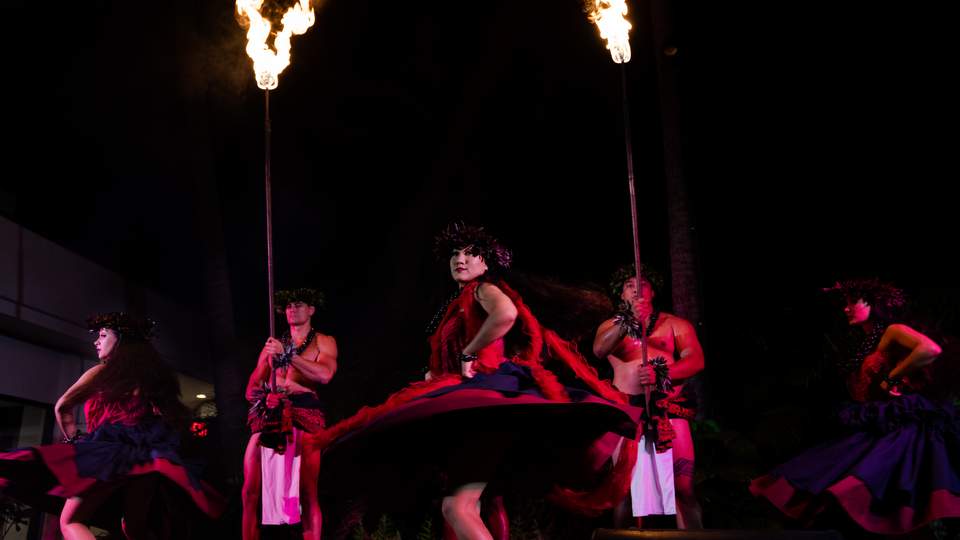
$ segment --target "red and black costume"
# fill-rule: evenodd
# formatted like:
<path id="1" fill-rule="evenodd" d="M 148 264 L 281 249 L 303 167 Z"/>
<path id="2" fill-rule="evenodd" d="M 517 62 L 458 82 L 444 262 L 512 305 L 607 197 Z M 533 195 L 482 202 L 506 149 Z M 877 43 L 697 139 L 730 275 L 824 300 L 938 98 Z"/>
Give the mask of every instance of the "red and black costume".
<path id="1" fill-rule="evenodd" d="M 175 430 L 165 423 L 152 406 L 135 396 L 123 402 L 106 402 L 99 393 L 84 404 L 89 434 L 72 443 L 59 443 L 16 450 L 0 454 L 0 491 L 46 512 L 59 513 L 66 498 L 83 496 L 101 489 L 121 487 L 126 483 L 148 475 L 159 475 L 203 512 L 212 517 L 220 516 L 224 508 L 223 498 L 200 478 L 197 471 L 179 456 L 179 438 Z M 118 521 L 119 509 L 105 505 L 90 522 L 107 526 Z"/>
<path id="2" fill-rule="evenodd" d="M 474 378 L 461 378 L 459 355 L 488 317 L 477 298 L 480 280 L 467 284 L 449 305 L 430 340 L 432 380 L 410 384 L 377 407 L 366 407 L 326 431 L 327 446 L 320 482 L 321 489 L 340 496 L 377 497 L 382 505 L 395 506 L 479 480 L 504 490 L 534 486 L 549 492 L 549 498 L 562 506 L 585 513 L 596 513 L 620 501 L 629 487 L 635 451 L 603 475 L 597 471 L 602 460 L 594 443 L 611 431 L 633 440 L 640 409 L 628 405 L 626 396 L 601 380 L 570 343 L 541 326 L 518 294 L 502 281 L 493 282 L 513 301 L 518 313 L 512 332 L 520 332 L 522 345 L 508 357 L 506 340 L 498 339 L 477 352 Z M 564 386 L 551 368 L 560 368 L 575 376 L 578 387 Z M 559 487 L 564 481 L 579 484 L 582 489 Z"/>
<path id="3" fill-rule="evenodd" d="M 293 394 L 283 394 L 280 407 L 269 409 L 266 404 L 269 386 L 265 383 L 262 388 L 253 390 L 248 398 L 251 403 L 247 421 L 252 432 L 261 433 L 260 442 L 261 446 L 282 450 L 286 445 L 286 440 L 295 427 L 310 434 L 316 434 L 325 427 L 324 405 L 316 392 L 301 392 Z M 275 292 L 276 313 L 283 313 L 285 306 L 293 302 L 302 302 L 315 307 L 321 307 L 324 303 L 324 295 L 319 291 L 308 288 L 290 289 Z M 292 353 L 302 354 L 308 347 L 316 342 L 317 334 L 312 328 L 300 348 L 293 348 L 291 338 L 289 332 L 281 339 Z"/>

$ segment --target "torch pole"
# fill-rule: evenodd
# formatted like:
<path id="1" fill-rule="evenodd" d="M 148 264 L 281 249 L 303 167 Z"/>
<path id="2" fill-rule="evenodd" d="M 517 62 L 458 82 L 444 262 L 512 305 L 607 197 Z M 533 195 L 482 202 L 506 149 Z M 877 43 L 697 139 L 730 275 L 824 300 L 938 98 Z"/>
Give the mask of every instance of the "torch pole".
<path id="1" fill-rule="evenodd" d="M 264 139 L 265 143 L 265 167 L 264 171 L 265 185 L 266 227 L 267 263 L 269 323 L 270 337 L 276 337 L 274 294 L 273 242 L 272 217 L 271 168 L 271 126 L 269 104 L 269 90 L 264 89 L 265 103 Z M 276 369 L 272 369 L 270 385 L 273 391 L 277 390 Z"/>
<path id="2" fill-rule="evenodd" d="M 642 301 L 643 290 L 641 283 L 641 266 L 639 238 L 638 213 L 634 174 L 632 144 L 628 98 L 626 67 L 625 63 L 620 64 L 622 96 L 622 104 L 624 133 L 631 212 L 631 220 L 633 239 L 633 251 L 636 276 L 636 291 Z M 641 360 L 644 366 L 648 364 L 647 331 L 646 324 L 641 320 Z M 644 385 L 645 406 L 649 409 L 651 389 L 649 385 Z"/>

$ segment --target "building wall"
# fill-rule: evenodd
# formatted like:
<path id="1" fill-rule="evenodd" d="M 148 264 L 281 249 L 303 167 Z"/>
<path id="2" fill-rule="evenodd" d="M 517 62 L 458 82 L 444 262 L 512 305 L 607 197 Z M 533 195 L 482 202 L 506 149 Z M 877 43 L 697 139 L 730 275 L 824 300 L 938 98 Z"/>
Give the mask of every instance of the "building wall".
<path id="1" fill-rule="evenodd" d="M 157 292 L 147 289 L 0 216 L 0 374 L 0 394 L 51 404 L 96 360 L 92 344 L 94 338 L 87 330 L 84 322 L 87 317 L 98 312 L 133 310 L 146 314 L 158 322 L 156 344 L 159 353 L 178 371 L 204 382 L 212 379 L 211 364 L 201 317 Z"/>

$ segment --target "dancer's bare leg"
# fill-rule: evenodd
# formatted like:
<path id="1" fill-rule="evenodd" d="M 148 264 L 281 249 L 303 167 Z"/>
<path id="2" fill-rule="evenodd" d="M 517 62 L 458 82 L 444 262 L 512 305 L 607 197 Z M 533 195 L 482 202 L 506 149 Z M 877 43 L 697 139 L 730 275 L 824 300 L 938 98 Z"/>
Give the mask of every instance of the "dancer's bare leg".
<path id="1" fill-rule="evenodd" d="M 486 485 L 485 481 L 463 485 L 451 495 L 443 498 L 442 511 L 445 519 L 450 525 L 459 540 L 493 540 L 491 533 L 486 527 L 480 515 L 480 498 Z"/>

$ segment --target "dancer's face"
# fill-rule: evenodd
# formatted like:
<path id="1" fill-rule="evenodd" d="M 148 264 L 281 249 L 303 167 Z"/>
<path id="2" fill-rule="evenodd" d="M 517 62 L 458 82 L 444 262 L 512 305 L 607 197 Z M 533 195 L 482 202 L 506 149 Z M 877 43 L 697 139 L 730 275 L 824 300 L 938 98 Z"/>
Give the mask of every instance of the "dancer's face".
<path id="1" fill-rule="evenodd" d="M 631 305 L 638 302 L 652 303 L 654 292 L 652 285 L 645 279 L 641 277 L 641 286 L 638 292 L 636 277 L 632 277 L 625 281 L 622 289 L 621 298 L 627 303 Z"/>
<path id="2" fill-rule="evenodd" d="M 865 323 L 870 318 L 871 306 L 861 298 L 855 301 L 849 300 L 844 308 L 844 312 L 850 325 L 857 325 Z"/>
<path id="3" fill-rule="evenodd" d="M 114 350 L 119 340 L 119 337 L 116 331 L 106 328 L 101 328 L 94 344 L 97 351 L 98 359 L 103 360 L 109 357 L 109 356 Z"/>
<path id="4" fill-rule="evenodd" d="M 466 247 L 454 250 L 451 254 L 449 264 L 452 277 L 456 281 L 462 286 L 482 276 L 489 269 L 482 256 L 470 253 L 474 251 L 471 245 Z"/>
<path id="5" fill-rule="evenodd" d="M 298 326 L 308 323 L 315 311 L 314 307 L 301 301 L 295 301 L 288 304 L 285 308 L 285 313 L 288 324 L 292 326 L 296 325 Z"/>

